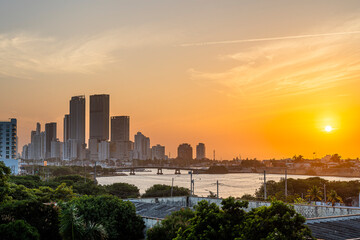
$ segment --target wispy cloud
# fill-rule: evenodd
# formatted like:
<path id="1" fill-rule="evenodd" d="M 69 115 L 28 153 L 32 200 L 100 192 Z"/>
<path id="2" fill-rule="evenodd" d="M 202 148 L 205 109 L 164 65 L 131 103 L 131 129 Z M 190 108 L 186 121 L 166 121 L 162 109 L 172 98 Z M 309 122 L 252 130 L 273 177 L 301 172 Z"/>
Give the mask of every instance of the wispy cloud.
<path id="1" fill-rule="evenodd" d="M 225 44 L 230 44 L 245 43 L 258 42 L 271 41 L 280 40 L 297 39 L 308 38 L 323 37 L 327 37 L 341 35 L 345 35 L 360 34 L 360 31 L 349 31 L 347 32 L 335 32 L 331 33 L 311 34 L 299 35 L 291 36 L 271 37 L 263 38 L 243 39 L 237 40 L 217 41 L 202 42 L 194 43 L 184 43 L 179 45 L 183 47 L 200 46 L 214 45 Z"/>
<path id="2" fill-rule="evenodd" d="M 261 42 L 255 47 L 247 48 L 241 47 L 242 51 L 221 57 L 221 60 L 231 59 L 236 61 L 237 66 L 220 72 L 203 72 L 192 69 L 188 70 L 192 78 L 216 85 L 219 91 L 226 92 L 232 96 L 240 97 L 244 95 L 248 98 L 262 98 L 260 99 L 278 98 L 284 96 L 304 94 L 331 88 L 352 81 L 359 81 L 360 77 L 360 52 L 357 50 L 360 43 L 360 35 L 356 35 L 357 31 L 352 31 L 347 25 L 342 28 L 349 31 L 339 31 L 331 37 L 316 35 L 319 38 L 312 38 L 306 35 L 283 38 L 275 38 L 279 41 L 265 42 Z M 357 27 L 360 29 L 360 20 L 351 24 L 352 28 Z"/>
<path id="3" fill-rule="evenodd" d="M 134 30 L 124 29 L 104 32 L 100 34 L 89 36 L 76 36 L 66 39 L 60 39 L 53 37 L 47 37 L 26 33 L 0 34 L 0 75 L 27 78 L 32 78 L 33 73 L 80 73 L 89 74 L 105 67 L 109 64 L 120 61 L 119 54 L 115 54 L 120 50 L 135 48 L 150 45 L 160 44 L 168 40 L 170 35 L 165 35 L 160 33 L 156 34 L 150 31 L 144 30 Z"/>

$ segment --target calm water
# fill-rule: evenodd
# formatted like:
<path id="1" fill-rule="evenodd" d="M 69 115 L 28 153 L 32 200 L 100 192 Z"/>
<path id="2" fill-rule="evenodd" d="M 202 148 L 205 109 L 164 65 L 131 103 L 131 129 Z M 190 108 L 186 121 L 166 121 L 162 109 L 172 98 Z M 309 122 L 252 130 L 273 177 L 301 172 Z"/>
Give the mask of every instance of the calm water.
<path id="1" fill-rule="evenodd" d="M 257 189 L 261 186 L 263 174 L 253 173 L 239 173 L 235 174 L 194 174 L 193 178 L 195 181 L 195 195 L 207 197 L 205 196 L 209 195 L 209 191 L 216 193 L 216 181 L 219 180 L 219 193 L 220 197 L 227 197 L 229 196 L 240 197 L 244 194 L 254 194 L 256 189 Z M 120 182 L 122 182 L 136 185 L 140 189 L 140 193 L 144 193 L 146 189 L 155 184 L 162 184 L 171 185 L 172 179 L 174 177 L 174 186 L 190 188 L 190 175 L 185 171 L 181 171 L 182 175 L 175 175 L 173 170 L 163 170 L 164 175 L 156 175 L 157 170 L 151 170 L 151 172 L 136 172 L 136 175 L 128 176 L 104 177 L 98 179 L 99 184 L 105 185 Z M 328 180 L 346 181 L 355 180 L 360 180 L 360 178 L 329 177 L 328 177 L 321 177 Z M 285 175 L 271 174 L 266 175 L 267 180 L 272 180 L 279 181 Z M 309 176 L 299 175 L 288 175 L 288 178 L 302 179 L 309 178 Z"/>

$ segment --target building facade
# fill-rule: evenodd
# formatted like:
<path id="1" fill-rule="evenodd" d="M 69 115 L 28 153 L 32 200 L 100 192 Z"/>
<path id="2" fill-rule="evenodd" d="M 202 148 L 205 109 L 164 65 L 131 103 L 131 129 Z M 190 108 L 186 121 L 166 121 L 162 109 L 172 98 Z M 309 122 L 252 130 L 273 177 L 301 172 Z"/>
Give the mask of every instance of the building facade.
<path id="1" fill-rule="evenodd" d="M 160 146 L 162 145 L 158 144 L 157 145 L 152 147 L 151 152 L 152 156 L 151 159 L 154 160 L 164 160 L 166 159 L 165 152 L 165 146 Z"/>
<path id="2" fill-rule="evenodd" d="M 85 144 L 85 96 L 75 96 L 71 98 L 70 103 L 70 112 L 69 116 L 70 124 L 70 139 L 78 139 L 80 144 Z"/>
<path id="3" fill-rule="evenodd" d="M 178 157 L 177 157 L 178 159 L 187 160 L 192 160 L 193 158 L 193 150 L 190 144 L 184 143 L 182 144 L 180 144 L 178 148 Z"/>
<path id="4" fill-rule="evenodd" d="M 135 136 L 133 155 L 133 159 L 144 160 L 151 159 L 151 158 L 150 139 L 144 135 L 140 132 L 138 132 Z"/>
<path id="5" fill-rule="evenodd" d="M 112 142 L 119 141 L 129 141 L 130 121 L 130 117 L 128 116 L 114 116 L 112 117 L 111 118 L 111 140 Z"/>
<path id="6" fill-rule="evenodd" d="M 7 167 L 11 169 L 12 174 L 18 174 L 18 166 L 17 153 L 18 149 L 17 128 L 17 121 L 16 119 L 12 119 L 9 121 L 0 122 L 0 161 L 3 161 Z"/>
<path id="7" fill-rule="evenodd" d="M 52 122 L 50 123 L 46 123 L 45 126 L 45 157 L 46 159 L 51 158 L 51 142 L 57 140 L 57 126 L 56 122 Z"/>
<path id="8" fill-rule="evenodd" d="M 198 160 L 205 159 L 206 157 L 205 148 L 205 144 L 203 143 L 199 143 L 196 147 L 196 159 Z"/>

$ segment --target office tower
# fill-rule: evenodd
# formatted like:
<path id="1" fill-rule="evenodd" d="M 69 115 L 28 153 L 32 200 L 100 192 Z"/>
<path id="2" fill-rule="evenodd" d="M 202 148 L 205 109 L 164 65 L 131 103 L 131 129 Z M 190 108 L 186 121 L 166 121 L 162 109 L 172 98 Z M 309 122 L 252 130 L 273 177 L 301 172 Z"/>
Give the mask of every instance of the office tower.
<path id="1" fill-rule="evenodd" d="M 39 160 L 44 158 L 43 151 L 42 152 L 43 147 L 41 127 L 40 123 L 37 123 L 36 125 L 36 129 L 35 131 L 31 131 L 31 142 L 29 145 L 29 151 L 28 158 L 31 159 Z"/>
<path id="2" fill-rule="evenodd" d="M 129 141 L 129 129 L 130 117 L 128 116 L 113 116 L 115 117 L 111 117 L 111 140 L 112 142 L 117 141 Z"/>
<path id="3" fill-rule="evenodd" d="M 90 139 L 96 139 L 100 141 L 110 140 L 109 139 L 109 95 L 103 94 L 101 95 L 94 95 L 90 96 Z"/>
<path id="4" fill-rule="evenodd" d="M 94 161 L 98 160 L 99 154 L 98 155 L 99 148 L 98 144 L 103 141 L 109 140 L 109 95 L 104 94 L 100 95 L 94 95 L 90 96 L 90 135 L 89 142 L 90 160 L 94 160 Z"/>
<path id="5" fill-rule="evenodd" d="M 9 121 L 0 122 L 0 161 L 3 161 L 7 167 L 11 169 L 12 174 L 18 174 L 18 163 L 17 156 L 18 146 L 17 141 L 18 143 L 17 134 L 17 121 L 16 119 L 12 119 Z"/>
<path id="6" fill-rule="evenodd" d="M 196 159 L 198 160 L 205 159 L 206 156 L 205 151 L 205 144 L 203 143 L 199 143 L 196 147 Z"/>
<path id="7" fill-rule="evenodd" d="M 55 141 L 57 138 L 57 134 L 56 123 L 54 122 L 50 123 L 46 123 L 45 126 L 45 158 L 47 159 L 51 157 L 51 141 Z"/>
<path id="8" fill-rule="evenodd" d="M 193 156 L 193 150 L 190 144 L 184 143 L 182 144 L 180 144 L 178 148 L 178 159 L 188 160 L 192 160 Z"/>
<path id="9" fill-rule="evenodd" d="M 70 103 L 70 112 L 69 116 L 70 124 L 70 139 L 74 139 L 78 140 L 80 144 L 85 144 L 85 96 L 75 96 L 71 98 Z"/>
<path id="10" fill-rule="evenodd" d="M 151 159 L 154 160 L 164 160 L 165 158 L 165 146 L 162 146 L 158 144 L 157 145 L 152 147 L 151 152 L 152 156 Z"/>
<path id="11" fill-rule="evenodd" d="M 70 115 L 68 114 L 67 113 L 64 117 L 64 121 L 63 128 L 64 132 L 63 133 L 63 141 L 64 143 L 68 140 L 70 139 Z"/>
<path id="12" fill-rule="evenodd" d="M 133 153 L 133 159 L 146 160 L 151 158 L 150 139 L 142 134 L 141 132 L 138 132 L 135 136 L 134 148 Z"/>

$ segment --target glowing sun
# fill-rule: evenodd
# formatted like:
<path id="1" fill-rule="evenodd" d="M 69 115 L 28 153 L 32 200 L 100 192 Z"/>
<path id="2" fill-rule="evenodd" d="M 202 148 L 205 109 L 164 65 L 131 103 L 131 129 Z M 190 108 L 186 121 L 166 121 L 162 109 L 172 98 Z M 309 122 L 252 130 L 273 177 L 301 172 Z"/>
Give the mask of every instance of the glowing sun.
<path id="1" fill-rule="evenodd" d="M 324 127 L 326 128 L 324 130 L 327 132 L 331 132 L 333 130 L 332 126 L 328 126 L 330 125 Z"/>

